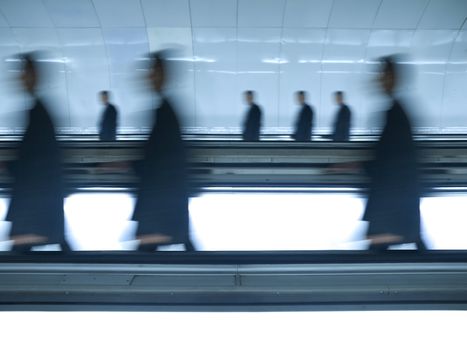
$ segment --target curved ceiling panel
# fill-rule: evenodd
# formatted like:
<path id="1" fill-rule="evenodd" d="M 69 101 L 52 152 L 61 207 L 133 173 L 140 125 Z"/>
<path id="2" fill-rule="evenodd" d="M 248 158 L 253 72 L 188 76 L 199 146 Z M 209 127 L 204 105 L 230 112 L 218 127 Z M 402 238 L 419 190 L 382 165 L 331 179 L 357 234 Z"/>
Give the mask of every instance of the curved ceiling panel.
<path id="1" fill-rule="evenodd" d="M 174 46 L 179 49 L 178 61 L 181 72 L 175 85 L 182 101 L 180 107 L 186 117 L 184 124 L 199 132 L 238 132 L 245 107 L 240 93 L 247 89 L 257 90 L 259 103 L 263 105 L 265 132 L 286 132 L 293 124 L 297 108 L 293 96 L 294 91 L 305 89 L 316 112 L 317 128 L 325 131 L 331 126 L 336 109 L 330 96 L 334 90 L 345 90 L 355 117 L 354 128 L 365 132 L 372 128 L 378 97 L 373 85 L 374 59 L 380 56 L 395 53 L 408 53 L 407 63 L 416 69 L 417 75 L 412 85 L 422 116 L 420 125 L 436 132 L 467 130 L 461 113 L 465 108 L 462 92 L 467 82 L 467 48 L 464 27 L 467 16 L 467 2 L 462 0 L 172 0 L 0 0 L 0 42 L 1 70 L 8 71 L 8 58 L 19 51 L 48 50 L 59 64 L 55 81 L 50 85 L 56 92 L 55 107 L 64 131 L 93 132 L 101 109 L 96 99 L 98 90 L 110 89 L 120 110 L 122 131 L 138 130 L 146 125 L 144 110 L 153 106 L 154 98 L 143 92 L 137 62 L 146 52 Z M 0 92 L 2 96 L 0 132 L 11 130 L 18 124 L 15 114 L 26 105 L 11 83 L 12 74 L 7 74 L 0 81 Z"/>

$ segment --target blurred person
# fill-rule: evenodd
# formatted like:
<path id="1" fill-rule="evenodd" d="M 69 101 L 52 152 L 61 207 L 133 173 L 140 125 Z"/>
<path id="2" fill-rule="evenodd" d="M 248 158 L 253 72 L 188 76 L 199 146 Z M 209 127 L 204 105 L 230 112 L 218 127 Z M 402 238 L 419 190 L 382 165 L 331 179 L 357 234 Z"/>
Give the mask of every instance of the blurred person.
<path id="1" fill-rule="evenodd" d="M 165 95 L 165 86 L 169 79 L 169 63 L 166 50 L 149 54 L 149 72 L 147 78 L 152 89 L 160 98 L 160 105 L 154 112 L 155 121 L 150 135 L 144 147 L 144 158 L 141 162 L 136 164 L 136 171 L 140 178 L 140 183 L 137 193 L 137 199 L 132 219 L 138 222 L 136 237 L 139 241 L 138 251 L 153 252 L 161 245 L 181 243 L 185 245 L 186 250 L 195 250 L 189 236 L 188 183 L 185 145 L 182 139 L 178 116 L 171 103 Z"/>
<path id="2" fill-rule="evenodd" d="M 306 91 L 298 91 L 296 93 L 297 103 L 301 106 L 300 111 L 297 117 L 295 125 L 295 130 L 292 137 L 295 141 L 303 142 L 310 141 L 312 133 L 313 121 L 313 110 L 310 105 L 306 103 Z"/>
<path id="3" fill-rule="evenodd" d="M 100 141 L 115 141 L 116 139 L 117 130 L 118 112 L 115 106 L 109 102 L 110 98 L 110 92 L 104 90 L 99 93 L 100 102 L 105 106 L 99 125 L 99 137 Z"/>
<path id="4" fill-rule="evenodd" d="M 383 251 L 392 245 L 406 243 L 415 243 L 420 251 L 427 249 L 420 235 L 420 182 L 417 161 L 416 146 L 413 139 L 411 121 L 403 105 L 396 96 L 401 80 L 405 77 L 395 55 L 380 59 L 381 67 L 378 82 L 384 93 L 390 99 L 390 107 L 385 113 L 385 124 L 381 135 L 374 149 L 374 160 L 365 164 L 365 168 L 370 178 L 369 194 L 363 219 L 369 223 L 367 236 L 370 241 L 370 250 L 377 251 Z"/>
<path id="5" fill-rule="evenodd" d="M 13 242 L 13 251 L 24 252 L 29 250 L 35 246 L 49 244 L 59 244 L 64 252 L 70 249 L 65 239 L 64 226 L 64 194 L 60 150 L 56 137 L 53 121 L 46 107 L 40 99 L 37 88 L 44 77 L 36 53 L 27 53 L 19 56 L 19 61 L 21 66 L 20 83 L 26 92 L 33 98 L 32 108 L 28 111 L 25 131 L 18 148 L 17 160 L 6 165 L 14 179 L 11 198 L 6 220 L 11 222 L 10 238 Z"/>
<path id="6" fill-rule="evenodd" d="M 261 108 L 254 102 L 255 96 L 254 91 L 249 90 L 244 93 L 246 103 L 249 105 L 249 108 L 244 121 L 243 126 L 243 133 L 242 133 L 244 141 L 259 141 L 260 137 L 260 133 L 262 114 Z"/>
<path id="7" fill-rule="evenodd" d="M 334 123 L 334 127 L 332 137 L 332 141 L 337 142 L 345 142 L 349 141 L 350 136 L 351 116 L 351 111 L 348 106 L 344 102 L 344 93 L 341 91 L 336 91 L 334 94 L 335 101 L 338 106 L 338 110 L 335 119 Z"/>

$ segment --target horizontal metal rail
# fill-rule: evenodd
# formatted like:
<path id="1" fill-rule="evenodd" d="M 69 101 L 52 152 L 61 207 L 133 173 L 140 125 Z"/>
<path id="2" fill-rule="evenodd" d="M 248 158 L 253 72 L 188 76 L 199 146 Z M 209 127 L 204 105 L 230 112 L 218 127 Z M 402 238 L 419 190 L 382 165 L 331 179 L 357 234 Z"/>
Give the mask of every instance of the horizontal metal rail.
<path id="1" fill-rule="evenodd" d="M 333 186 L 337 187 L 352 186 L 359 188 L 365 187 L 367 180 L 363 173 L 336 172 L 328 171 L 333 164 L 347 162 L 364 162 L 372 158 L 372 142 L 330 143 L 326 142 L 306 143 L 284 142 L 263 142 L 249 143 L 230 141 L 193 141 L 187 142 L 189 153 L 189 166 L 193 188 L 212 186 Z M 104 143 L 84 141 L 62 141 L 65 174 L 68 186 L 72 189 L 87 187 L 134 187 L 138 179 L 131 170 L 124 167 L 142 158 L 142 141 L 122 141 L 111 143 Z M 420 167 L 424 186 L 429 189 L 438 186 L 467 186 L 467 141 L 423 141 L 418 143 Z M 10 161 L 15 159 L 17 142 L 0 142 L 0 161 Z M 1 173 L 0 183 L 6 188 L 10 180 L 7 173 Z M 121 167 L 111 165 L 119 162 Z"/>
<path id="2" fill-rule="evenodd" d="M 407 261 L 382 258 L 380 262 L 373 261 L 346 263 L 335 262 L 311 263 L 257 263 L 241 262 L 241 254 L 236 254 L 237 263 L 137 263 L 107 263 L 105 253 L 101 263 L 79 263 L 59 262 L 51 263 L 13 262 L 0 264 L 0 310 L 22 310 L 47 309 L 59 306 L 65 310 L 78 310 L 92 306 L 94 310 L 115 309 L 125 310 L 130 307 L 145 309 L 171 308 L 175 310 L 211 310 L 215 308 L 231 308 L 249 309 L 259 307 L 265 310 L 284 309 L 366 309 L 406 309 L 410 308 L 467 309 L 467 264 L 464 253 L 458 261 L 424 262 L 423 256 Z"/>

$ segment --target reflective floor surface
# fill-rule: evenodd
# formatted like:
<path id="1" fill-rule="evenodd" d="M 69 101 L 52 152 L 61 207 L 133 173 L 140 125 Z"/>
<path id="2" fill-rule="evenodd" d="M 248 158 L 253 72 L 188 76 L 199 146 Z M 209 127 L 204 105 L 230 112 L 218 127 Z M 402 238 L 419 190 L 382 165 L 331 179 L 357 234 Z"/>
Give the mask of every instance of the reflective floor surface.
<path id="1" fill-rule="evenodd" d="M 360 221 L 364 208 L 365 199 L 359 193 L 299 193 L 275 192 L 271 193 L 257 192 L 211 192 L 192 198 L 190 202 L 191 234 L 198 250 L 220 251 L 245 250 L 307 250 L 366 249 L 368 242 L 363 238 L 367 223 Z M 113 193 L 85 193 L 73 194 L 66 199 L 65 206 L 68 239 L 75 250 L 131 250 L 137 245 L 133 237 L 136 226 L 135 222 L 130 221 L 134 203 L 134 196 L 126 193 Z M 423 236 L 430 249 L 467 249 L 467 194 L 445 194 L 423 198 L 421 203 Z M 0 250 L 8 250 L 11 242 L 6 239 L 10 224 L 4 221 L 0 221 Z M 4 217 L 8 206 L 8 199 L 4 198 L 0 200 L 0 217 Z M 172 245 L 160 249 L 179 250 L 182 246 Z M 394 248 L 411 249 L 412 245 L 401 245 Z M 46 246 L 39 249 L 54 250 L 54 246 Z"/>

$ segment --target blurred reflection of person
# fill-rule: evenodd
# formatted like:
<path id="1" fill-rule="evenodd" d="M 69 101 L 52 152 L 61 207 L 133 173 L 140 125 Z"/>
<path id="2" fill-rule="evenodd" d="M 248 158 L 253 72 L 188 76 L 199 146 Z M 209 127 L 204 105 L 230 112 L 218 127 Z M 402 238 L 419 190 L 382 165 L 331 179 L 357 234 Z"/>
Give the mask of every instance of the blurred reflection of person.
<path id="1" fill-rule="evenodd" d="M 338 109 L 334 123 L 334 129 L 332 139 L 335 142 L 345 142 L 349 141 L 350 136 L 351 118 L 351 111 L 349 107 L 345 104 L 344 99 L 344 94 L 341 90 L 334 93 L 335 101 L 338 106 Z"/>
<path id="2" fill-rule="evenodd" d="M 185 146 L 182 139 L 179 121 L 176 111 L 164 93 L 164 88 L 169 78 L 169 63 L 166 50 L 150 54 L 148 80 L 151 87 L 160 97 L 160 105 L 154 112 L 155 122 L 150 135 L 144 147 L 144 159 L 136 165 L 136 171 L 140 177 L 140 183 L 137 193 L 137 199 L 132 219 L 138 222 L 136 236 L 139 241 L 138 251 L 152 252 L 162 245 L 181 243 L 185 245 L 186 250 L 194 250 L 189 235 L 188 183 Z"/>
<path id="3" fill-rule="evenodd" d="M 297 101 L 301 107 L 295 125 L 295 130 L 292 137 L 295 141 L 303 142 L 310 141 L 312 133 L 313 121 L 313 110 L 310 105 L 306 103 L 306 91 L 297 91 L 296 94 Z"/>
<path id="4" fill-rule="evenodd" d="M 104 106 L 104 110 L 102 114 L 101 119 L 99 123 L 99 137 L 100 141 L 115 141 L 117 132 L 118 112 L 116 108 L 110 101 L 110 92 L 104 90 L 99 93 L 100 101 Z"/>
<path id="5" fill-rule="evenodd" d="M 37 53 L 29 53 L 18 56 L 21 67 L 20 81 L 23 88 L 33 99 L 32 108 L 28 111 L 25 132 L 19 145 L 17 160 L 7 166 L 14 179 L 10 204 L 6 218 L 11 224 L 10 239 L 14 242 L 12 250 L 19 252 L 27 251 L 35 246 L 47 244 L 60 244 L 62 251 L 68 251 L 69 247 L 64 236 L 64 198 L 63 179 L 59 144 L 56 139 L 53 121 L 46 107 L 38 96 L 38 89 L 43 73 L 39 66 L 42 62 L 37 61 Z"/>
<path id="6" fill-rule="evenodd" d="M 249 90 L 244 92 L 245 100 L 249 107 L 243 125 L 243 130 L 242 135 L 244 141 L 259 141 L 260 137 L 261 121 L 262 117 L 262 113 L 261 109 L 255 102 L 255 95 L 254 91 Z"/>

